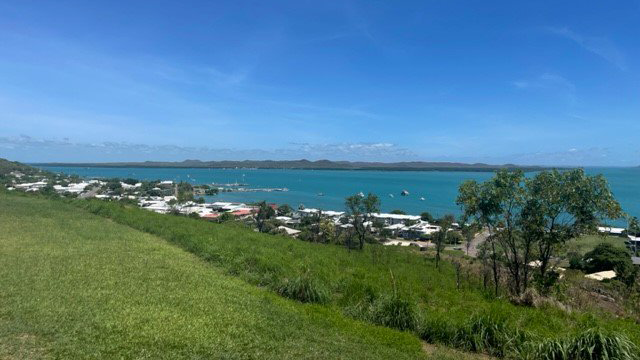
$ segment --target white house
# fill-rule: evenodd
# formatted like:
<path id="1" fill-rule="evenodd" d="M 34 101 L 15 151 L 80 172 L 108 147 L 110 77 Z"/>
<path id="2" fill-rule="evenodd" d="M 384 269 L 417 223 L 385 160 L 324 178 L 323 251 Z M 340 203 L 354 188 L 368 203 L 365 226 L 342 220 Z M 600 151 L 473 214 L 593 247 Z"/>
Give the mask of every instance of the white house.
<path id="1" fill-rule="evenodd" d="M 387 213 L 375 213 L 370 215 L 376 219 L 383 221 L 386 225 L 390 225 L 402 223 L 403 225 L 407 221 L 420 221 L 422 217 L 414 215 L 393 214 Z"/>
<path id="2" fill-rule="evenodd" d="M 624 228 L 607 227 L 603 227 L 602 226 L 598 227 L 598 232 L 614 235 L 619 236 L 621 236 L 625 230 Z"/>

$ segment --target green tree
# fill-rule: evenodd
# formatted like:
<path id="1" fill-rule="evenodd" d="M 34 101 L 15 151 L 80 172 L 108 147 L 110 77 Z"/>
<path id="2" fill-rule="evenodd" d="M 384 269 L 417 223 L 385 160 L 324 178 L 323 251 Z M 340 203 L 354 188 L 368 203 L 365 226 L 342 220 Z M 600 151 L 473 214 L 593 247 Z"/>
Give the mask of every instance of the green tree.
<path id="1" fill-rule="evenodd" d="M 406 215 L 406 212 L 405 212 L 401 210 L 395 209 L 397 210 L 393 210 L 390 212 L 391 214 Z"/>
<path id="2" fill-rule="evenodd" d="M 280 216 L 287 216 L 293 213 L 293 209 L 287 204 L 283 204 L 277 207 L 277 215 Z"/>
<path id="3" fill-rule="evenodd" d="M 463 207 L 465 218 L 473 218 L 489 231 L 488 243 L 494 276 L 495 290 L 497 295 L 501 264 L 505 265 L 510 281 L 510 288 L 515 294 L 519 294 L 528 287 L 529 271 L 528 263 L 535 258 L 541 263 L 538 268 L 537 279 L 544 289 L 552 282 L 553 274 L 549 272 L 550 262 L 560 246 L 570 239 L 582 233 L 594 231 L 599 221 L 604 218 L 615 219 L 623 215 L 620 206 L 614 198 L 603 176 L 587 176 L 581 168 L 567 171 L 543 171 L 530 179 L 526 179 L 521 171 L 500 170 L 491 180 L 481 184 L 471 181 L 463 183 L 460 188 L 457 203 Z"/>
<path id="4" fill-rule="evenodd" d="M 235 217 L 232 213 L 228 212 L 224 212 L 216 219 L 221 223 L 231 221 L 232 221 L 236 218 Z"/>
<path id="5" fill-rule="evenodd" d="M 138 183 L 138 180 L 136 179 L 131 178 L 127 178 L 121 181 L 124 183 L 130 185 L 134 185 Z"/>
<path id="6" fill-rule="evenodd" d="M 194 201 L 193 186 L 190 184 L 186 182 L 180 182 L 177 186 L 177 199 L 178 203 L 184 203 L 190 201 Z"/>
<path id="7" fill-rule="evenodd" d="M 434 234 L 433 241 L 435 245 L 436 252 L 435 261 L 436 268 L 439 268 L 439 264 L 441 259 L 441 252 L 443 251 L 448 238 L 448 230 L 451 224 L 448 222 L 448 218 L 440 220 L 440 227 L 441 227 L 439 231 Z"/>
<path id="8" fill-rule="evenodd" d="M 425 211 L 420 214 L 421 220 L 426 221 L 430 223 L 434 223 L 434 219 L 432 215 L 428 212 Z"/>
<path id="9" fill-rule="evenodd" d="M 372 214 L 380 212 L 380 199 L 375 195 L 370 193 L 364 197 L 359 194 L 354 195 L 346 198 L 345 202 L 346 212 L 351 219 L 351 223 L 353 226 L 353 230 L 358 240 L 359 249 L 363 249 L 366 239 L 369 234 L 369 227 L 366 223 L 370 220 Z"/>
<path id="10" fill-rule="evenodd" d="M 582 260 L 582 268 L 588 273 L 612 270 L 616 271 L 616 279 L 620 280 L 629 286 L 634 283 L 637 271 L 632 262 L 630 253 L 625 249 L 615 247 L 611 244 L 607 243 L 601 243 L 591 251 L 585 254 Z"/>
<path id="11" fill-rule="evenodd" d="M 567 171 L 544 171 L 527 181 L 527 191 L 528 195 L 526 209 L 522 221 L 522 225 L 527 235 L 533 237 L 533 242 L 537 244 L 537 259 L 540 263 L 538 270 L 538 277 L 544 283 L 548 283 L 544 280 L 549 274 L 550 261 L 555 255 L 558 248 L 562 246 L 570 239 L 584 233 L 595 232 L 598 224 L 602 219 L 619 219 L 623 214 L 621 207 L 614 197 L 603 175 L 588 176 L 581 168 Z"/>
<path id="12" fill-rule="evenodd" d="M 267 221 L 275 216 L 275 210 L 268 204 L 264 201 L 258 203 L 258 212 L 256 216 L 257 227 L 260 232 L 265 232 L 266 228 Z"/>

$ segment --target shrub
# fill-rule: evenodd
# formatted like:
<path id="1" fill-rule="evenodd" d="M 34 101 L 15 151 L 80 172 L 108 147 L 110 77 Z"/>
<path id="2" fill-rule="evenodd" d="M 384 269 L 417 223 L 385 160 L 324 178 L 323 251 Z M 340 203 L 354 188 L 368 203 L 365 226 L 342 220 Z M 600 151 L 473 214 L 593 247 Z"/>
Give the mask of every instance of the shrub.
<path id="1" fill-rule="evenodd" d="M 276 289 L 279 294 L 285 297 L 308 303 L 325 303 L 329 301 L 329 292 L 324 285 L 312 277 L 308 271 L 307 271 L 302 274 L 292 279 L 285 279 Z"/>

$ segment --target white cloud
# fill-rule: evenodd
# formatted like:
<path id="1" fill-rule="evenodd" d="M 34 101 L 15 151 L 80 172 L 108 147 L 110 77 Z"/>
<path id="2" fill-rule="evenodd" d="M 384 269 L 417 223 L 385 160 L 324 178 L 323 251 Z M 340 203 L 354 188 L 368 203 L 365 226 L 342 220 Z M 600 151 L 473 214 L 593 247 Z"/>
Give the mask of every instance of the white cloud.
<path id="1" fill-rule="evenodd" d="M 216 160 L 244 160 L 248 159 L 263 160 L 291 160 L 305 158 L 312 160 L 326 159 L 335 160 L 364 161 L 398 161 L 410 159 L 416 159 L 416 155 L 406 149 L 390 143 L 344 143 L 328 144 L 292 143 L 285 147 L 268 150 L 256 149 L 223 148 L 168 145 L 154 145 L 117 142 L 71 142 L 67 139 L 43 139 L 35 138 L 25 135 L 14 137 L 0 137 L 0 156 L 15 160 L 30 162 L 98 162 L 121 161 L 180 161 L 185 159 Z"/>
<path id="2" fill-rule="evenodd" d="M 577 100 L 576 91 L 576 87 L 572 82 L 560 75 L 549 73 L 545 73 L 537 77 L 530 79 L 513 81 L 513 84 L 516 88 L 524 90 L 536 90 L 548 92 L 564 99 L 570 103 L 575 103 Z"/>
<path id="3" fill-rule="evenodd" d="M 589 37 L 578 34 L 566 27 L 556 28 L 558 27 L 550 27 L 546 29 L 554 34 L 570 40 L 574 42 L 586 50 L 595 54 L 622 70 L 627 70 L 626 60 L 624 54 L 616 46 L 612 41 L 604 37 Z"/>

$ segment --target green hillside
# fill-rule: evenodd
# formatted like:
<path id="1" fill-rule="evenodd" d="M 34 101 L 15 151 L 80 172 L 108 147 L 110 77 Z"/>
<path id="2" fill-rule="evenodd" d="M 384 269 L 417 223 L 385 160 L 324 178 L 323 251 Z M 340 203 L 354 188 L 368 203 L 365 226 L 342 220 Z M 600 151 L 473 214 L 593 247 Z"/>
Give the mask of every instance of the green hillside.
<path id="1" fill-rule="evenodd" d="M 225 358 L 320 358 L 413 359 L 425 356 L 421 342 L 413 335 L 352 320 L 342 315 L 333 307 L 303 304 L 282 298 L 271 292 L 248 284 L 240 279 L 225 275 L 222 270 L 156 237 L 90 214 L 62 202 L 0 193 L 0 324 L 0 359 L 43 358 Z M 458 358 L 462 354 L 437 348 L 432 355 L 436 358 Z"/>

